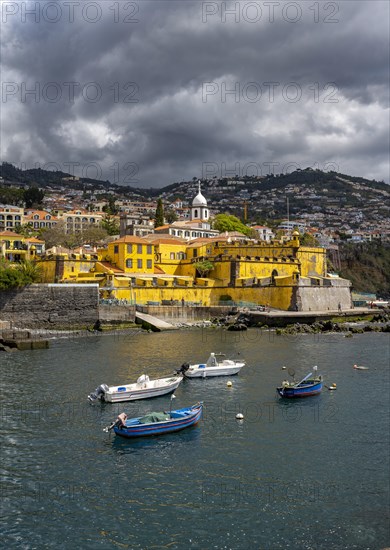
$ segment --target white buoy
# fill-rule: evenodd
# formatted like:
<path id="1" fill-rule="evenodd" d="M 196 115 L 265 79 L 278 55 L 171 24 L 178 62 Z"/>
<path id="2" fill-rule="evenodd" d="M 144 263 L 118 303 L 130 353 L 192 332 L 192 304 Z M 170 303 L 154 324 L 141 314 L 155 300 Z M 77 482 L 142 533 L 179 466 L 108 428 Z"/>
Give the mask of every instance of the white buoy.
<path id="1" fill-rule="evenodd" d="M 244 415 L 241 413 L 237 413 L 236 415 L 236 419 L 241 420 L 243 420 L 244 419 Z"/>
<path id="2" fill-rule="evenodd" d="M 227 381 L 227 385 L 228 387 L 232 387 L 232 385 L 233 385 L 231 381 Z"/>
<path id="3" fill-rule="evenodd" d="M 287 367 L 286 366 L 282 366 L 282 370 L 286 370 Z"/>

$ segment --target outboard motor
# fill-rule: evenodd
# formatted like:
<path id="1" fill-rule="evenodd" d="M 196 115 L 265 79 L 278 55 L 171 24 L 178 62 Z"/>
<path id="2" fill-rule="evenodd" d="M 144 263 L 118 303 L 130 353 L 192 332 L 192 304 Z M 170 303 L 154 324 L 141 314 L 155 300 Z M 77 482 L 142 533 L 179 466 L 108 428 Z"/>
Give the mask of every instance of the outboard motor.
<path id="1" fill-rule="evenodd" d="M 183 374 L 185 376 L 186 371 L 188 370 L 190 366 L 189 363 L 183 363 L 180 369 L 176 370 L 176 373 L 179 374 Z"/>
<path id="2" fill-rule="evenodd" d="M 97 400 L 103 401 L 105 400 L 104 398 L 105 394 L 109 389 L 109 388 L 106 384 L 102 384 L 96 388 L 95 391 L 88 395 L 89 402 L 93 402 Z"/>
<path id="3" fill-rule="evenodd" d="M 117 418 L 111 425 L 104 428 L 103 431 L 107 433 L 111 431 L 114 427 L 116 427 L 120 429 L 126 427 L 126 423 L 127 417 L 126 413 L 120 413 Z"/>

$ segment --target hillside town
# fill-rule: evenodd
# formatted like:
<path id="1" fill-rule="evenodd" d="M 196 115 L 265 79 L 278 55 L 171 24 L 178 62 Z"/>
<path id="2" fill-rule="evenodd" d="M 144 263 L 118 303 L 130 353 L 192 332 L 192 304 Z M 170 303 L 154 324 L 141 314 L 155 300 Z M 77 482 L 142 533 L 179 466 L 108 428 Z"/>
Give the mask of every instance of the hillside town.
<path id="1" fill-rule="evenodd" d="M 1 182 L 9 189 L 24 189 L 25 205 L 0 205 L 0 254 L 8 262 L 32 260 L 39 266 L 40 283 L 98 283 L 101 300 L 118 301 L 122 303 L 210 305 L 226 302 L 271 306 L 283 310 L 302 311 L 347 309 L 352 306 L 349 281 L 338 276 L 333 270 L 338 267 L 338 241 L 387 241 L 389 237 L 389 219 L 382 214 L 389 211 L 388 193 L 385 189 L 335 176 L 340 185 L 337 193 L 331 194 L 333 184 L 323 188 L 320 196 L 317 184 L 273 186 L 257 179 L 246 182 L 236 178 L 231 180 L 194 180 L 161 189 L 157 197 L 136 192 L 128 193 L 108 183 L 82 182 L 77 177 L 63 176 L 60 183 L 36 187 L 17 182 Z M 271 222 L 267 225 L 255 222 L 265 218 Z M 285 209 L 286 217 L 277 218 Z"/>
<path id="2" fill-rule="evenodd" d="M 322 177 L 316 182 L 312 176 L 315 171 L 307 168 L 281 178 L 276 177 L 214 178 L 201 180 L 202 189 L 207 198 L 211 218 L 221 213 L 234 214 L 254 230 L 258 239 L 269 241 L 295 229 L 313 236 L 321 246 L 332 247 L 340 241 L 365 242 L 375 240 L 388 241 L 390 236 L 390 192 L 386 184 L 336 174 L 324 185 Z M 103 220 L 109 215 L 110 221 L 119 228 L 117 232 L 121 237 L 127 234 L 143 236 L 154 232 L 154 222 L 158 198 L 162 199 L 167 225 L 174 224 L 171 229 L 165 228 L 171 234 L 186 237 L 215 236 L 218 232 L 197 232 L 191 235 L 180 232 L 179 226 L 190 219 L 190 204 L 198 189 L 198 179 L 194 177 L 192 181 L 178 183 L 159 190 L 131 189 L 104 182 L 89 182 L 68 174 L 59 181 L 39 188 L 44 196 L 38 209 L 22 205 L 0 203 L 0 231 L 15 231 L 17 227 L 29 225 L 35 231 L 53 227 L 62 222 L 67 233 L 80 232 L 88 225 L 100 226 Z M 19 189 L 28 189 L 31 184 L 0 178 L 0 187 Z M 319 176 L 330 176 L 321 172 Z"/>

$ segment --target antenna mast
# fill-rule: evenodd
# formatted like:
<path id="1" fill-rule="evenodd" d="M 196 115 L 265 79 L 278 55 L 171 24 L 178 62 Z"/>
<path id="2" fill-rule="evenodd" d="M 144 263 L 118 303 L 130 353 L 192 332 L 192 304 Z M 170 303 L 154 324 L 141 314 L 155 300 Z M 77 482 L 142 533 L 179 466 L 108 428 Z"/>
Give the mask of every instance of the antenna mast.
<path id="1" fill-rule="evenodd" d="M 287 196 L 287 217 L 288 233 L 287 233 L 290 238 L 291 236 L 291 232 L 289 222 L 289 199 Z"/>

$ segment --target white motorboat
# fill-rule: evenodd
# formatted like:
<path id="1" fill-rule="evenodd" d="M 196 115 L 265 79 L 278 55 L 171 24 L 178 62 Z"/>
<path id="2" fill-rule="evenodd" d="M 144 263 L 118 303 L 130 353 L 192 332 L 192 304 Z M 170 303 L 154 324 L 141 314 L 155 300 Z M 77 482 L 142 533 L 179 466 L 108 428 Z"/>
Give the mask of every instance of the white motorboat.
<path id="1" fill-rule="evenodd" d="M 241 360 L 240 361 L 227 359 L 222 359 L 223 354 L 219 354 L 211 353 L 210 356 L 205 364 L 195 364 L 191 365 L 185 362 L 177 372 L 181 373 L 190 378 L 200 377 L 202 378 L 216 376 L 225 376 L 238 374 L 241 368 L 245 366 L 245 361 Z"/>
<path id="2" fill-rule="evenodd" d="M 173 376 L 165 378 L 150 380 L 149 375 L 143 374 L 138 378 L 136 383 L 118 386 L 108 386 L 102 383 L 95 391 L 88 395 L 88 399 L 93 402 L 98 400 L 108 402 L 117 402 L 130 401 L 155 397 L 167 394 L 175 390 L 183 380 L 183 376 Z"/>

